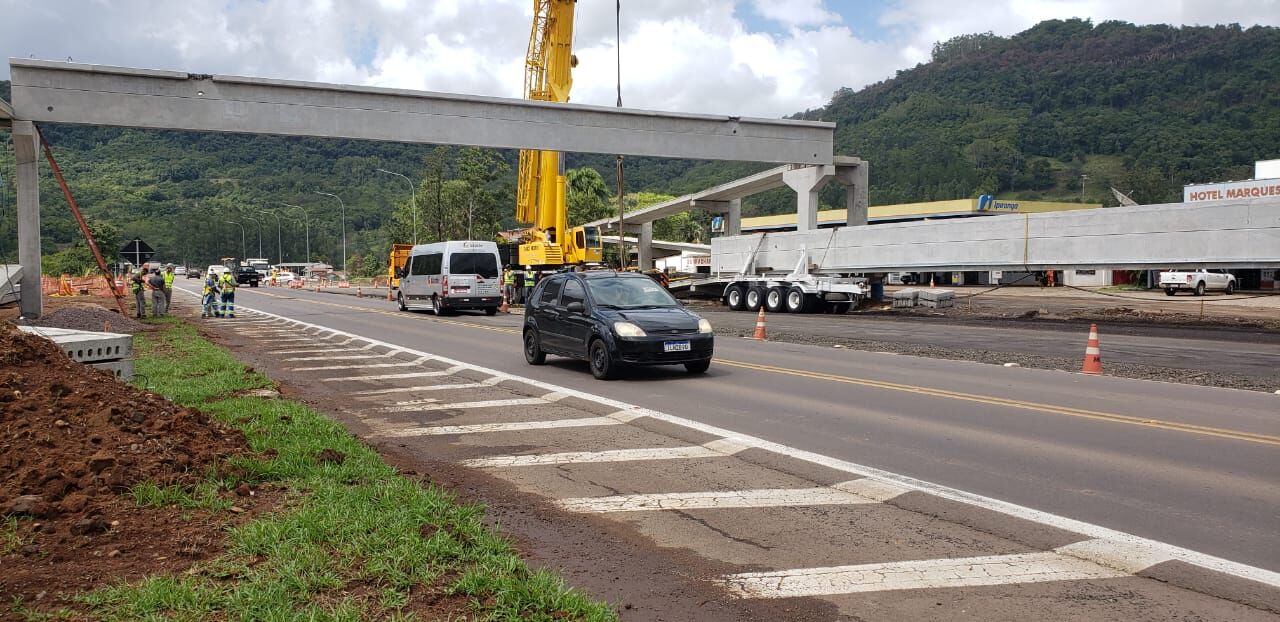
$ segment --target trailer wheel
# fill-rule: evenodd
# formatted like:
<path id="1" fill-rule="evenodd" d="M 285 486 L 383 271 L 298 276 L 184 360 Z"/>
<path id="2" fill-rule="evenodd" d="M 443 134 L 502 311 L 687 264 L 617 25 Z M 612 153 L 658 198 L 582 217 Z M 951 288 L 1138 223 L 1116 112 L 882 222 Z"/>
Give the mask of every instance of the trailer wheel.
<path id="1" fill-rule="evenodd" d="M 783 287 L 772 287 L 767 290 L 764 304 L 767 311 L 771 313 L 785 312 L 785 301 L 787 294 L 787 290 Z"/>
<path id="2" fill-rule="evenodd" d="M 731 310 L 739 311 L 745 308 L 743 291 L 743 287 L 739 285 L 730 286 L 726 294 L 726 300 L 728 305 Z"/>
<path id="3" fill-rule="evenodd" d="M 745 301 L 746 309 L 753 312 L 758 311 L 761 307 L 764 301 L 765 296 L 763 288 L 753 287 L 746 290 Z"/>
<path id="4" fill-rule="evenodd" d="M 788 290 L 785 301 L 785 306 L 788 313 L 808 313 L 811 309 L 811 305 L 807 302 L 807 297 L 801 289 L 793 286 Z"/>

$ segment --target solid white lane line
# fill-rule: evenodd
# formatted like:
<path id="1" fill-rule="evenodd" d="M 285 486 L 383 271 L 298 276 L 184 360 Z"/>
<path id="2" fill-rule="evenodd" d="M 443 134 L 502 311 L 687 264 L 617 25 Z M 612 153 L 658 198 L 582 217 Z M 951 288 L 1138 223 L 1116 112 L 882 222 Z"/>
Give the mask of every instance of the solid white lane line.
<path id="1" fill-rule="evenodd" d="M 395 393 L 416 392 L 425 392 L 456 389 L 461 389 L 478 388 L 488 386 L 483 383 L 457 383 L 453 384 L 429 385 L 407 387 L 395 387 L 379 389 L 356 391 L 347 394 L 363 398 L 365 397 L 382 395 Z"/>
<path id="2" fill-rule="evenodd" d="M 510 380 L 564 394 L 721 437 L 745 447 L 757 448 L 914 491 L 924 492 L 942 498 L 1106 541 L 1106 546 L 1116 547 L 1120 550 L 1142 549 L 1152 552 L 1146 558 L 1147 562 L 1178 560 L 1203 568 L 1262 583 L 1274 587 L 1280 587 L 1280 573 L 1131 534 L 1125 532 L 930 482 L 857 463 L 787 446 L 760 438 L 590 393 L 449 358 L 337 330 L 340 335 L 367 340 L 405 353 L 426 356 L 434 356 L 436 360 L 505 380 Z M 259 312 L 266 316 L 292 320 L 275 314 Z M 1071 555 L 1076 550 L 1065 550 L 1065 554 Z"/>
<path id="3" fill-rule="evenodd" d="M 447 376 L 457 373 L 460 369 L 451 368 L 446 370 L 421 372 L 414 372 L 395 374 L 389 374 L 366 376 L 353 376 L 347 377 L 326 379 L 326 381 L 341 381 L 350 380 L 373 381 L 402 379 Z"/>
<path id="4" fill-rule="evenodd" d="M 734 508 L 748 508 L 833 505 L 872 504 L 875 500 L 826 487 L 797 489 L 767 489 L 619 495 L 613 496 L 563 499 L 556 502 L 562 508 L 573 512 L 598 513 L 644 511 Z"/>
<path id="5" fill-rule="evenodd" d="M 466 409 L 531 405 L 546 404 L 546 400 L 539 398 L 515 398 L 517 399 L 490 400 L 426 405 L 428 406 L 414 405 L 390 406 L 375 409 L 381 412 L 415 412 L 460 409 Z"/>
<path id="6" fill-rule="evenodd" d="M 351 360 L 372 359 L 385 358 L 391 354 L 378 354 L 374 355 L 364 354 L 356 355 L 343 355 L 321 356 L 299 357 L 285 358 L 284 360 L 288 362 L 301 361 L 315 361 L 338 360 Z"/>
<path id="7" fill-rule="evenodd" d="M 1128 573 L 1050 551 L 1044 552 L 948 559 L 933 559 L 738 574 L 725 576 L 719 581 L 734 595 L 745 598 L 779 598 L 844 594 L 893 590 L 931 589 L 1017 584 L 1056 581 L 1101 579 L 1125 577 Z"/>
<path id="8" fill-rule="evenodd" d="M 417 427 L 394 429 L 385 429 L 378 436 L 397 437 L 406 437 L 436 435 L 467 434 L 488 433 L 597 426 L 622 425 L 620 421 L 607 417 L 591 417 L 583 418 L 558 420 L 458 425 Z"/>
<path id="9" fill-rule="evenodd" d="M 498 456 L 468 460 L 461 462 L 467 466 L 485 468 L 514 467 L 561 464 L 685 459 L 725 457 L 746 448 L 741 446 L 727 446 L 713 441 L 703 445 L 657 448 L 648 448 L 613 450 L 590 452 L 567 452 L 559 453 Z"/>

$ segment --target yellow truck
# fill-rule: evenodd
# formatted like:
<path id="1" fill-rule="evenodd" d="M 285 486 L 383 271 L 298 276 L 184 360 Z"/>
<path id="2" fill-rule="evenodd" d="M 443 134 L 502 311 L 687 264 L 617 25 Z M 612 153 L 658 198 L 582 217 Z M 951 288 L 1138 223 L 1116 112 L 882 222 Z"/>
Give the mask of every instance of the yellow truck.
<path id="1" fill-rule="evenodd" d="M 390 252 L 388 266 L 389 287 L 392 289 L 398 289 L 400 285 L 400 281 L 397 271 L 404 268 L 413 247 L 413 244 L 393 244 Z"/>

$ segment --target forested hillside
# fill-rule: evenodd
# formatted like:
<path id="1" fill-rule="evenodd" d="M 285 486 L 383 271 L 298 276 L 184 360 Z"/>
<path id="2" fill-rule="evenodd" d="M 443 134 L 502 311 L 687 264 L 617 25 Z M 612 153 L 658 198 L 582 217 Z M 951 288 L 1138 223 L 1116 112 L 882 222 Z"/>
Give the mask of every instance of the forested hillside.
<path id="1" fill-rule="evenodd" d="M 1178 27 L 1049 20 L 1011 38 L 976 33 L 936 44 L 932 60 L 860 91 L 840 89 L 827 106 L 795 117 L 837 122 L 836 153 L 859 156 L 871 162 L 871 202 L 877 204 L 957 198 L 992 192 L 1000 196 L 1114 203 L 1108 188 L 1114 186 L 1143 202 L 1175 200 L 1183 183 L 1249 178 L 1254 160 L 1280 157 L 1280 28 Z M 480 237 L 513 226 L 514 152 L 353 141 L 66 127 L 45 128 L 81 206 L 108 242 L 142 236 L 167 260 L 203 263 L 225 254 L 240 255 L 240 223 L 244 224 L 249 255 L 258 255 L 258 220 L 262 221 L 262 254 L 275 259 L 278 216 L 286 261 L 304 260 L 304 212 L 281 204 L 303 205 L 310 219 L 312 259 L 339 263 L 341 205 L 316 191 L 338 194 L 345 201 L 349 260 L 353 271 L 380 267 L 388 242 L 407 239 L 412 229 L 408 183 L 379 169 L 406 174 L 416 182 L 420 240 L 467 236 Z M 627 159 L 626 179 L 631 205 L 708 187 L 768 167 L 756 164 Z M 574 216 L 587 219 L 608 212 L 615 181 L 613 156 L 569 154 L 568 166 L 585 168 L 572 177 L 570 203 Z M 79 238 L 55 183 L 42 172 L 44 244 L 53 266 L 78 261 L 84 251 L 60 251 Z M 7 132 L 0 135 L 0 260 L 15 257 L 12 156 Z M 781 189 L 747 201 L 747 214 L 778 213 L 794 205 L 789 192 Z M 663 226 L 672 236 L 706 238 L 705 218 Z M 839 188 L 831 187 L 823 200 L 840 205 Z M 0 96 L 8 98 L 8 84 L 0 81 Z"/>

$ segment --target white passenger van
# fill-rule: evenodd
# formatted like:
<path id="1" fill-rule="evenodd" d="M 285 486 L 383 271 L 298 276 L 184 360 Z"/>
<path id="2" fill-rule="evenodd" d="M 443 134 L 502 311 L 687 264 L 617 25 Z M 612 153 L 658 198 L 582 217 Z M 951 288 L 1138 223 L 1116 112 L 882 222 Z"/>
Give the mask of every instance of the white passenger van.
<path id="1" fill-rule="evenodd" d="M 495 315 L 502 301 L 500 257 L 496 243 L 491 241 L 449 241 L 413 246 L 404 266 L 399 267 L 401 281 L 397 298 L 401 310 L 431 310 L 440 316 L 460 309 L 483 309 L 487 315 Z"/>

